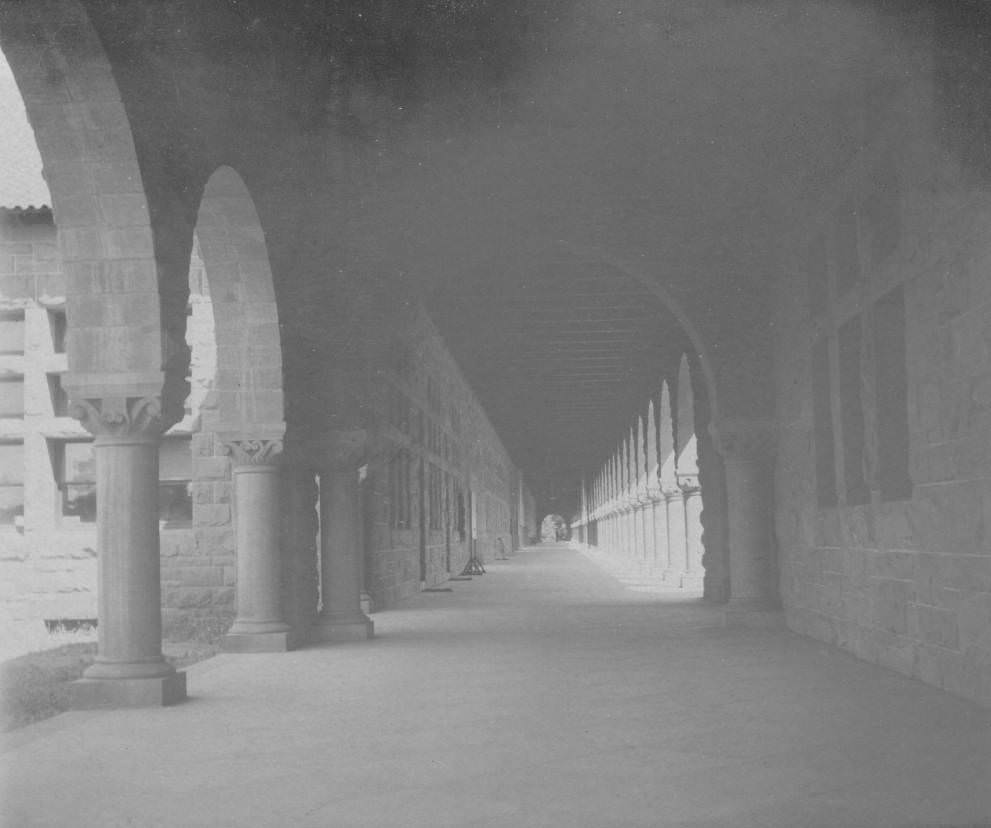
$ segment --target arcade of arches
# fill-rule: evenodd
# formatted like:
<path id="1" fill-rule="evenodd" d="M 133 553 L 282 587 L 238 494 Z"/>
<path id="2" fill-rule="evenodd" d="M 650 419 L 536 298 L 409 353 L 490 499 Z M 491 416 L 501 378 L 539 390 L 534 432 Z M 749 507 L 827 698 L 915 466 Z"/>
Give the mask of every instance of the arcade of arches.
<path id="1" fill-rule="evenodd" d="M 970 3 L 850 4 L 844 2 L 625 4 L 622 18 L 587 0 L 416 5 L 417 13 L 392 14 L 389 2 L 363 16 L 340 4 L 133 2 L 0 0 L 0 42 L 38 148 L 50 204 L 0 204 L 0 380 L 23 405 L 4 402 L 1 548 L 4 571 L 50 571 L 86 559 L 72 610 L 44 603 L 34 617 L 96 616 L 100 655 L 76 690 L 79 705 L 171 703 L 185 697 L 185 680 L 161 656 L 163 626 L 224 623 L 228 650 L 283 651 L 313 641 L 361 640 L 374 634 L 370 613 L 538 538 L 540 515 L 561 514 L 575 544 L 600 547 L 647 575 L 725 606 L 726 624 L 777 623 L 980 703 L 991 704 L 991 180 L 986 153 L 991 64 L 982 46 L 990 26 Z M 185 471 L 172 473 L 163 444 L 183 438 Z M 67 463 L 85 442 L 96 462 Z M 5 597 L 25 608 L 29 589 Z M 174 510 L 162 517 L 163 485 Z"/>

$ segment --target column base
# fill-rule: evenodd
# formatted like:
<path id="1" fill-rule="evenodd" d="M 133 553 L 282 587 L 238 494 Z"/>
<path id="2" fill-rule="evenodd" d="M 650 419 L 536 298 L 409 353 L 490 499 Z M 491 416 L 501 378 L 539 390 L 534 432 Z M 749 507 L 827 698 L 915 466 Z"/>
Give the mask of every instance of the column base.
<path id="1" fill-rule="evenodd" d="M 723 608 L 723 626 L 768 629 L 785 629 L 784 614 L 780 607 L 768 601 L 756 599 L 733 599 Z"/>
<path id="2" fill-rule="evenodd" d="M 374 624 L 372 620 L 363 615 L 357 618 L 336 620 L 332 619 L 320 619 L 311 631 L 310 637 L 312 641 L 321 642 L 345 642 L 367 640 L 374 636 Z"/>
<path id="3" fill-rule="evenodd" d="M 244 632 L 233 632 L 226 635 L 220 640 L 220 647 L 223 652 L 234 653 L 284 652 L 292 649 L 289 630 L 280 632 L 260 632 L 256 633 Z"/>
<path id="4" fill-rule="evenodd" d="M 70 702 L 72 709 L 80 710 L 106 708 L 149 707 L 166 706 L 176 704 L 187 698 L 186 679 L 186 672 L 176 672 L 168 675 L 149 678 L 131 678 L 123 679 L 101 678 L 82 678 L 70 683 Z"/>

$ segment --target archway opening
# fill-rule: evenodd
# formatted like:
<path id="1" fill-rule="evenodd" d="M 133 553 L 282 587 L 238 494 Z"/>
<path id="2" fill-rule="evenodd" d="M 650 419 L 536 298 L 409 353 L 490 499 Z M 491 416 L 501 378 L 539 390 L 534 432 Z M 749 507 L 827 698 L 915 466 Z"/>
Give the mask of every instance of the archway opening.
<path id="1" fill-rule="evenodd" d="M 282 396 L 282 356 L 274 288 L 263 231 L 249 189 L 235 170 L 223 165 L 210 176 L 204 188 L 192 237 L 185 325 L 189 361 L 183 418 L 163 436 L 160 495 L 162 530 L 165 625 L 173 635 L 175 624 L 194 627 L 193 633 L 220 634 L 230 625 L 235 605 L 237 558 L 231 442 L 238 441 L 261 445 L 280 441 L 284 430 Z M 310 572 L 315 580 L 317 569 L 315 557 Z M 315 594 L 312 612 L 317 610 Z"/>

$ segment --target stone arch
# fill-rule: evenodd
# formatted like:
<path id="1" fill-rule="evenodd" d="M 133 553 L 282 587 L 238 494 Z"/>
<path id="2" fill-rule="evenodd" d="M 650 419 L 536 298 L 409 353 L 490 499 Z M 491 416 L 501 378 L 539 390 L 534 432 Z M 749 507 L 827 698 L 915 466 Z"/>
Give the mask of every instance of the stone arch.
<path id="1" fill-rule="evenodd" d="M 156 261 L 148 206 L 128 118 L 108 59 L 84 8 L 75 0 L 24 2 L 0 2 L 0 45 L 18 85 L 41 155 L 44 175 L 50 191 L 65 278 L 69 371 L 64 384 L 74 400 L 140 397 L 158 398 L 162 394 L 164 353 Z M 182 411 L 169 413 L 177 420 Z"/>
<path id="2" fill-rule="evenodd" d="M 668 383 L 665 379 L 661 385 L 658 412 L 658 476 L 663 486 L 674 482 L 675 476 L 676 446 Z"/>
<path id="3" fill-rule="evenodd" d="M 675 436 L 676 454 L 676 466 L 679 475 L 698 475 L 695 406 L 694 393 L 691 374 L 687 356 L 683 354 L 680 360 L 678 369 L 676 399 Z"/>
<path id="4" fill-rule="evenodd" d="M 646 478 L 649 471 L 649 460 L 648 453 L 649 445 L 647 425 L 647 418 L 641 413 L 637 413 L 635 425 L 638 447 L 637 456 L 637 483 L 638 487 L 643 488 L 646 484 Z"/>
<path id="5" fill-rule="evenodd" d="M 252 197 L 240 175 L 230 166 L 220 166 L 209 178 L 204 188 L 195 229 L 196 241 L 204 267 L 213 309 L 217 354 L 215 405 L 211 425 L 230 439 L 281 439 L 284 432 L 283 364 L 278 311 L 265 237 Z"/>
<path id="6" fill-rule="evenodd" d="M 298 527 L 282 527 L 280 519 L 290 507 L 299 526 L 311 527 L 305 500 L 313 485 L 290 472 L 280 478 L 284 436 L 283 365 L 278 310 L 265 236 L 252 196 L 240 175 L 230 166 L 219 166 L 203 186 L 195 224 L 188 229 L 190 319 L 198 313 L 212 317 L 212 324 L 197 326 L 213 343 L 191 341 L 190 355 L 195 357 L 197 348 L 215 348 L 213 381 L 206 390 L 192 388 L 188 402 L 199 407 L 199 423 L 193 434 L 193 520 L 195 559 L 167 574 L 171 588 L 166 595 L 166 610 L 187 606 L 198 597 L 197 611 L 220 621 L 236 607 L 236 616 L 223 646 L 229 649 L 286 649 L 289 645 L 289 625 L 283 621 L 285 598 L 302 598 L 316 572 L 316 554 L 311 541 L 303 543 Z M 313 555 L 309 562 L 283 559 L 281 549 L 287 539 L 293 550 L 306 549 Z M 175 330 L 186 324 L 176 316 L 185 303 L 169 302 L 169 328 Z M 214 588 L 221 568 L 224 588 Z M 195 364 L 189 372 L 195 381 Z"/>
<path id="7" fill-rule="evenodd" d="M 685 534 L 685 572 L 682 578 L 682 586 L 693 589 L 702 589 L 704 580 L 703 527 L 702 523 L 703 495 L 699 475 L 695 396 L 687 354 L 682 356 L 679 363 L 677 383 L 676 454 L 675 466 L 677 482 L 684 508 Z"/>

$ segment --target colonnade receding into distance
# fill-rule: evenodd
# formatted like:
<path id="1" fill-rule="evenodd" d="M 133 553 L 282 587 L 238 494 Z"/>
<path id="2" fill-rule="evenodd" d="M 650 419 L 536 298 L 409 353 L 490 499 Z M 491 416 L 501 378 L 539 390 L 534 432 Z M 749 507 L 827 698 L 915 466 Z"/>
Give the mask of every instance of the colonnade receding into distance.
<path id="1" fill-rule="evenodd" d="M 662 382 L 659 399 L 650 399 L 645 416 L 638 414 L 630 430 L 607 461 L 591 478 L 584 481 L 579 496 L 579 512 L 572 526 L 578 541 L 614 553 L 642 577 L 658 578 L 664 583 L 700 592 L 703 584 L 702 497 L 699 476 L 694 404 L 688 359 L 683 355 L 679 368 L 674 413 L 667 381 Z"/>

